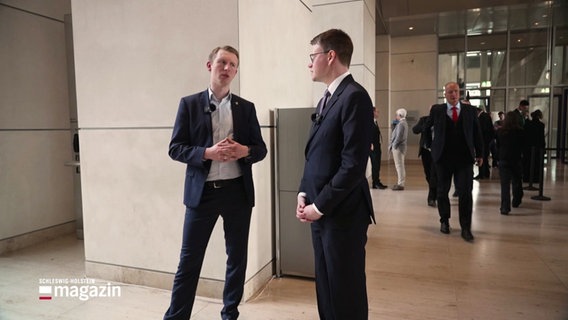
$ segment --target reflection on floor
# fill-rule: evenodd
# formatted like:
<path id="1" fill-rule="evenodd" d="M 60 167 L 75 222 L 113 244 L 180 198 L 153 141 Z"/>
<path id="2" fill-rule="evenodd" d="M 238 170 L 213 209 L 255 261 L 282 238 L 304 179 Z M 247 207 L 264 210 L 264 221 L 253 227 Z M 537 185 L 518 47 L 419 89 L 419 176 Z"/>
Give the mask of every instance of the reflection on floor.
<path id="1" fill-rule="evenodd" d="M 452 234 L 440 234 L 437 210 L 426 205 L 425 181 L 419 163 L 407 164 L 408 180 L 405 191 L 372 190 L 378 224 L 370 227 L 367 249 L 367 270 L 370 319 L 553 319 L 568 320 L 568 190 L 564 165 L 553 162 L 548 167 L 543 193 L 552 201 L 539 201 L 530 199 L 539 191 L 526 191 L 522 204 L 507 216 L 499 215 L 499 192 L 498 173 L 495 168 L 491 179 L 474 182 L 474 211 L 473 232 L 476 238 L 474 243 L 467 243 L 460 238 L 457 214 L 451 218 Z M 83 243 L 69 236 L 0 257 L 0 320 L 75 319 L 160 319 L 169 302 L 169 291 L 97 280 L 93 287 L 120 288 L 120 296 L 102 297 L 84 296 L 82 300 L 75 291 L 75 298 L 55 298 L 51 300 L 40 300 L 39 296 L 50 297 L 48 292 L 39 293 L 43 282 L 53 279 L 84 279 Z M 280 319 L 285 320 L 317 319 L 313 281 L 285 277 L 272 280 L 260 294 L 240 307 L 242 320 Z M 206 320 L 219 319 L 220 302 L 197 298 L 192 319 Z M 391 186 L 395 183 L 394 165 L 383 165 L 382 181 Z M 452 211 L 457 210 L 457 199 L 452 198 Z"/>

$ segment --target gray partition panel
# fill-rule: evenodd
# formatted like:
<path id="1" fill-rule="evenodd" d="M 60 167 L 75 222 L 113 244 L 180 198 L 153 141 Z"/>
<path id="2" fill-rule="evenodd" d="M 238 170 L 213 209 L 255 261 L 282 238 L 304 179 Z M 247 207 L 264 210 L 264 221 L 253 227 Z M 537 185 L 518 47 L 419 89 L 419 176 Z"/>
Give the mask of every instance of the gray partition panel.
<path id="1" fill-rule="evenodd" d="M 296 108 L 292 109 L 276 109 L 275 115 L 276 131 L 276 176 L 277 210 L 276 214 L 277 258 L 277 276 L 290 275 L 309 277 L 314 277 L 314 264 L 310 225 L 299 221 L 295 216 L 297 193 L 304 166 L 304 150 L 312 123 L 310 118 L 315 108 Z"/>

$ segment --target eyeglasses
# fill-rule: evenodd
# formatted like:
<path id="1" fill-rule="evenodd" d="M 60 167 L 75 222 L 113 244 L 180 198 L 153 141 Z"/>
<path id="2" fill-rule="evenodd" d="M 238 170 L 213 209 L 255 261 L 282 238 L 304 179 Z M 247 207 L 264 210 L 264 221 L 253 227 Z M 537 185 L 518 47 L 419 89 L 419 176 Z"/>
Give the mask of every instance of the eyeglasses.
<path id="1" fill-rule="evenodd" d="M 314 60 L 317 55 L 327 53 L 331 51 L 332 50 L 326 50 L 328 51 L 324 51 L 310 54 L 309 57 L 312 63 L 313 63 Z"/>

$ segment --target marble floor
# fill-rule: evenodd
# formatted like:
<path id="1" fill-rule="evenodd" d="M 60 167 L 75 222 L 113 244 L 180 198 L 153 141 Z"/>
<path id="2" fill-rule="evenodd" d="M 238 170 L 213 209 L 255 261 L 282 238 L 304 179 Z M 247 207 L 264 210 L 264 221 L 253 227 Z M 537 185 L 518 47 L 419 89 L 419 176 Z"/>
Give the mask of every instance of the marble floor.
<path id="1" fill-rule="evenodd" d="M 472 231 L 476 238 L 473 244 L 461 240 L 457 215 L 451 218 L 452 234 L 440 234 L 437 210 L 426 205 L 425 183 L 420 165 L 416 162 L 407 163 L 408 180 L 405 191 L 372 190 L 378 224 L 370 227 L 367 249 L 367 270 L 370 319 L 398 320 L 403 319 L 531 319 L 568 320 L 568 195 L 566 166 L 553 162 L 547 166 L 543 195 L 550 197 L 551 201 L 532 200 L 539 191 L 526 191 L 522 204 L 507 216 L 499 215 L 499 192 L 498 173 L 495 169 L 490 180 L 474 181 L 474 211 Z M 96 280 L 94 286 L 120 286 L 120 296 L 98 297 L 82 300 L 78 298 L 38 300 L 39 283 L 51 279 L 81 279 L 85 277 L 83 244 L 70 235 L 32 247 L 0 256 L 0 320 L 75 319 L 89 320 L 138 319 L 160 319 L 168 305 L 170 291 Z M 274 279 L 254 298 L 240 305 L 241 320 L 292 320 L 317 319 L 313 281 L 283 276 Z M 198 298 L 194 308 L 193 320 L 219 319 L 220 301 Z M 395 183 L 394 164 L 383 165 L 382 181 L 391 186 Z M 452 210 L 457 210 L 457 200 L 452 198 Z"/>

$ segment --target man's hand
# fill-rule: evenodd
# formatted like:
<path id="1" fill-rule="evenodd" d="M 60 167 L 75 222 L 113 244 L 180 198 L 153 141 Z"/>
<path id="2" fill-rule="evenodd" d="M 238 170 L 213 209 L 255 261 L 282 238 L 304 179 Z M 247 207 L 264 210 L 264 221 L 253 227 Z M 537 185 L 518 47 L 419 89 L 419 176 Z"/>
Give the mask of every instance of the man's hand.
<path id="1" fill-rule="evenodd" d="M 298 195 L 298 200 L 296 212 L 296 217 L 302 222 L 312 222 L 320 219 L 322 216 L 316 212 L 314 206 L 312 205 L 307 205 L 306 207 L 305 201 L 305 197 L 301 196 L 303 195 Z"/>
<path id="2" fill-rule="evenodd" d="M 240 144 L 230 138 L 226 138 L 211 147 L 206 148 L 204 156 L 205 160 L 206 159 L 223 162 L 232 161 L 248 156 L 248 147 Z"/>

